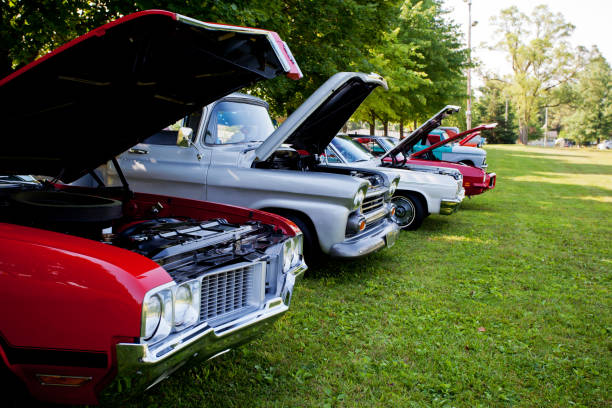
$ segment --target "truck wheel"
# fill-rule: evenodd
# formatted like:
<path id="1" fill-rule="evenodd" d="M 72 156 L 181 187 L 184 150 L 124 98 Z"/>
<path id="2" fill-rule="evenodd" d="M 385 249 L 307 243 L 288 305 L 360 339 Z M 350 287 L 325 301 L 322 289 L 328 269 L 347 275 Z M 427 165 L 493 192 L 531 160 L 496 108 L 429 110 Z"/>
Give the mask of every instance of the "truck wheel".
<path id="1" fill-rule="evenodd" d="M 294 223 L 299 227 L 302 232 L 303 236 L 303 244 L 304 256 L 306 263 L 310 265 L 316 263 L 316 259 L 320 259 L 321 252 L 316 234 L 312 231 L 312 227 L 311 227 L 297 215 L 289 213 L 287 214 L 278 214 L 288 219 Z"/>
<path id="2" fill-rule="evenodd" d="M 395 213 L 393 219 L 403 230 L 415 230 L 420 227 L 426 215 L 425 211 L 421 202 L 417 197 L 411 194 L 407 194 L 403 195 L 396 195 L 392 197 L 391 201 L 396 207 Z"/>

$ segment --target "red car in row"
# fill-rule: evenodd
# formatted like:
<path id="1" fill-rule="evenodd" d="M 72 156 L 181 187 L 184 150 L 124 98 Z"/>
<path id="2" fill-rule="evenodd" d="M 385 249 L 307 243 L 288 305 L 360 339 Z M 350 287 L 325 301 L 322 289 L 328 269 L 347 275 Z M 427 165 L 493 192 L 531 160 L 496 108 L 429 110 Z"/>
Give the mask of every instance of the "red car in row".
<path id="1" fill-rule="evenodd" d="M 447 168 L 459 170 L 463 177 L 463 186 L 467 196 L 474 196 L 495 188 L 496 182 L 496 174 L 486 172 L 480 168 L 459 163 L 439 160 L 427 153 L 444 143 L 449 143 L 455 140 L 460 139 L 469 141 L 471 137 L 478 134 L 481 130 L 489 128 L 495 125 L 483 125 L 455 135 L 448 139 L 436 143 L 421 151 L 411 154 L 410 150 L 423 136 L 428 134 L 439 125 L 440 120 L 436 120 L 436 115 L 400 142 L 399 140 L 390 137 L 367 135 L 351 135 L 355 140 L 359 142 L 375 156 L 384 156 L 382 162 L 401 166 L 416 171 L 427 171 L 433 168 Z"/>
<path id="2" fill-rule="evenodd" d="M 94 404 L 122 389 L 133 394 L 154 385 L 185 364 L 208 360 L 264 332 L 288 310 L 295 281 L 307 269 L 302 255 L 302 235 L 295 224 L 277 215 L 241 207 L 153 194 L 134 193 L 130 188 L 115 157 L 169 123 L 241 87 L 280 75 L 296 78 L 302 76 L 285 45 L 274 32 L 200 22 L 177 14 L 158 10 L 131 14 L 86 34 L 0 80 L 2 143 L 0 165 L 0 386 L 4 404 L 11 406 L 11 394 L 25 392 L 42 401 L 67 404 Z M 112 159 L 124 185 L 108 188 L 93 170 Z M 89 173 L 99 183 L 95 189 L 66 185 Z M 42 183 L 26 174 L 46 176 L 50 179 Z"/>

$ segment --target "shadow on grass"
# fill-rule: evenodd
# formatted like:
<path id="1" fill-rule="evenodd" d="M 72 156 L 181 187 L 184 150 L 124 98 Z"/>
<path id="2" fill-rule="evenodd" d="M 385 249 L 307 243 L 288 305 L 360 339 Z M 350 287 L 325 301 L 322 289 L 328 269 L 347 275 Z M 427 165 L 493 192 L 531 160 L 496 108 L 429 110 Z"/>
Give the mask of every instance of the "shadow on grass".
<path id="1" fill-rule="evenodd" d="M 487 202 L 479 201 L 480 196 L 476 196 L 471 199 L 468 198 L 464 199 L 459 210 L 460 212 L 465 211 L 496 211 L 496 208 L 490 206 Z M 493 194 L 495 190 L 488 192 L 484 194 Z M 453 215 L 449 216 L 453 218 Z"/>

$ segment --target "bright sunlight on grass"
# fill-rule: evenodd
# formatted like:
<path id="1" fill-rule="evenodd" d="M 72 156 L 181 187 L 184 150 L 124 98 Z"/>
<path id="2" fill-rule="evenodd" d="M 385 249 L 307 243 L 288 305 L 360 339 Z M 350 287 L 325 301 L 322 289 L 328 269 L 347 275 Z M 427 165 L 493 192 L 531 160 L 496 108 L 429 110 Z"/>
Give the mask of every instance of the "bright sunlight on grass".
<path id="1" fill-rule="evenodd" d="M 612 153 L 590 150 L 533 148 L 520 146 L 487 146 L 489 170 L 498 173 L 497 189 L 465 201 L 460 211 L 452 216 L 430 216 L 418 232 L 402 232 L 396 246 L 354 263 L 329 261 L 325 267 L 311 268 L 296 290 L 290 311 L 265 337 L 206 364 L 180 372 L 126 406 L 239 407 L 291 407 L 306 406 L 353 407 L 506 406 L 611 407 L 612 396 Z"/>

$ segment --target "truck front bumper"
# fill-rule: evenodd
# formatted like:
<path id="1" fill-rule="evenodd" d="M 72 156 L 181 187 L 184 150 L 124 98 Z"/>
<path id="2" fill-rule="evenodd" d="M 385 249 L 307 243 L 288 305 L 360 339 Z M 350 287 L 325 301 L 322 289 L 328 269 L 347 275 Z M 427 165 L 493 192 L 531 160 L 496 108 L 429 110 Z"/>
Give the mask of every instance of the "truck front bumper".
<path id="1" fill-rule="evenodd" d="M 262 308 L 218 327 L 211 327 L 204 323 L 186 331 L 181 337 L 182 341 L 167 345 L 168 352 L 160 357 L 152 357 L 146 344 L 128 343 L 119 343 L 116 347 L 117 375 L 109 386 L 105 388 L 100 398 L 101 402 L 114 402 L 118 399 L 137 394 L 155 385 L 183 366 L 209 360 L 242 344 L 270 329 L 271 325 L 287 311 L 289 307 L 281 297 L 276 297 L 267 301 Z M 303 274 L 308 267 L 303 263 L 293 268 L 288 274 L 285 283 L 284 292 L 293 290 L 293 285 Z"/>
<path id="2" fill-rule="evenodd" d="M 385 247 L 391 247 L 395 242 L 399 234 L 400 228 L 397 224 L 387 217 L 378 224 L 355 236 L 348 238 L 344 241 L 333 245 L 330 250 L 329 255 L 336 258 L 357 258 L 361 257 Z"/>

